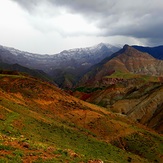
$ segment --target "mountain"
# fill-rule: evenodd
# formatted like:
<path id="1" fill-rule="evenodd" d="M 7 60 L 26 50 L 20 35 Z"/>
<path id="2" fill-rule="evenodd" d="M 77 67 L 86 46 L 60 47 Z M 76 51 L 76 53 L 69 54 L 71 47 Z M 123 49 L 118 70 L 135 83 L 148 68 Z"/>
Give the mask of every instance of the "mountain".
<path id="1" fill-rule="evenodd" d="M 13 48 L 3 47 L 5 46 L 0 46 L 0 61 L 6 63 L 10 64 L 14 64 L 16 63 L 29 68 L 42 70 L 46 73 L 51 76 L 58 85 L 63 88 L 71 88 L 86 71 L 93 65 L 104 59 L 105 57 L 109 56 L 120 49 L 120 47 L 118 47 L 108 44 L 101 43 L 97 45 L 92 47 L 84 48 L 80 48 L 68 50 L 65 50 L 60 53 L 53 55 L 44 55 L 34 54 L 17 50 Z M 57 75 L 60 74 L 60 76 Z"/>
<path id="2" fill-rule="evenodd" d="M 104 107 L 108 110 L 117 113 L 119 113 L 124 116 L 131 118 L 131 119 L 154 129 L 158 132 L 163 133 L 162 123 L 163 124 L 162 118 L 163 116 L 163 103 L 162 99 L 163 95 L 163 61 L 155 59 L 150 55 L 146 53 L 141 52 L 132 47 L 125 45 L 121 50 L 94 66 L 92 68 L 88 73 L 86 73 L 76 87 L 76 89 L 71 94 L 81 99 Z"/>
<path id="3" fill-rule="evenodd" d="M 163 140 L 161 136 L 152 130 L 130 120 L 123 116 L 109 112 L 104 108 L 87 103 L 71 96 L 67 94 L 52 84 L 42 81 L 38 79 L 17 74 L 0 74 L 0 162 L 81 162 L 91 163 L 114 162 L 122 163 L 127 162 L 131 162 L 135 163 L 139 162 L 143 163 L 152 162 L 161 162 L 163 150 L 162 145 Z"/>
<path id="4" fill-rule="evenodd" d="M 148 47 L 138 46 L 134 45 L 136 46 L 131 46 L 138 50 L 144 52 L 148 53 L 154 57 L 154 58 L 158 59 L 163 60 L 163 45 L 162 45 L 155 47 Z"/>
<path id="5" fill-rule="evenodd" d="M 106 58 L 98 64 L 92 67 L 92 69 L 87 73 L 84 76 L 81 80 L 79 84 L 80 86 L 85 85 L 100 86 L 104 85 L 105 86 L 106 79 L 110 77 L 109 76 L 114 74 L 115 75 L 118 73 L 122 75 L 127 74 L 139 74 L 143 75 L 156 76 L 160 77 L 163 76 L 163 61 L 161 60 L 157 60 L 147 53 L 145 53 L 141 52 L 130 46 L 126 45 L 121 50 Z"/>

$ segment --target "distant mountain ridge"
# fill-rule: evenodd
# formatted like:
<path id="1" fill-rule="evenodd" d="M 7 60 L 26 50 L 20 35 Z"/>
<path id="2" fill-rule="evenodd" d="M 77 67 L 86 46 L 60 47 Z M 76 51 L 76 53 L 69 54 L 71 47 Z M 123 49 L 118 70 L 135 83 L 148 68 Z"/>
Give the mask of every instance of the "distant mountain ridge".
<path id="1" fill-rule="evenodd" d="M 13 48 L 3 47 L 5 46 L 0 46 L 0 61 L 6 63 L 10 64 L 14 64 L 16 63 L 29 68 L 42 70 L 48 74 L 51 75 L 54 80 L 59 86 L 64 88 L 66 87 L 71 88 L 81 75 L 85 73 L 92 65 L 96 64 L 104 58 L 109 56 L 120 49 L 119 45 L 118 47 L 108 44 L 101 43 L 97 45 L 92 47 L 83 48 L 79 48 L 75 49 L 65 50 L 60 53 L 53 55 L 42 55 L 25 52 Z M 57 75 L 60 74 L 59 76 Z"/>
<path id="2" fill-rule="evenodd" d="M 125 48 L 121 49 L 120 46 L 115 46 L 105 43 L 101 43 L 95 46 L 84 48 L 80 48 L 65 50 L 60 53 L 54 55 L 50 55 L 46 54 L 44 55 L 36 54 L 25 52 L 12 48 L 0 46 L 0 60 L 1 62 L 13 65 L 14 64 L 18 64 L 31 69 L 37 69 L 41 70 L 50 75 L 54 82 L 58 84 L 59 87 L 66 89 L 70 89 L 74 87 L 74 86 L 84 74 L 88 72 L 92 66 L 95 67 L 99 67 L 95 64 L 101 65 L 110 60 L 114 58 L 125 50 Z M 109 74 L 112 73 L 114 68 L 116 69 L 121 67 L 122 71 L 128 72 L 140 73 L 140 72 L 145 74 L 148 72 L 149 75 L 154 75 L 159 76 L 159 69 L 161 62 L 156 62 L 159 65 L 151 67 L 150 63 L 148 63 L 148 66 L 143 68 L 143 70 L 134 67 L 130 64 L 126 65 L 128 67 L 122 66 L 124 59 L 120 59 L 118 63 L 115 60 L 111 60 L 112 64 L 110 68 Z M 140 50 L 139 52 L 143 50 L 149 52 L 152 56 L 161 60 L 162 56 L 163 46 L 156 47 L 150 48 L 136 46 L 132 46 Z M 94 73 L 90 73 L 93 75 L 96 74 L 96 69 L 94 69 Z M 142 60 L 141 65 L 145 64 Z M 134 57 L 137 56 L 133 56 L 133 60 L 135 63 Z M 118 53 L 114 53 L 119 50 L 120 50 Z M 120 62 L 122 63 L 120 67 Z M 149 55 L 148 58 L 149 60 Z"/>
<path id="3" fill-rule="evenodd" d="M 135 46 L 131 46 L 138 50 L 144 52 L 148 53 L 154 57 L 154 58 L 158 59 L 163 60 L 163 45 L 158 46 L 154 47 L 147 47 L 139 46 L 133 45 Z"/>
<path id="4" fill-rule="evenodd" d="M 15 64 L 16 61 L 19 64 L 23 64 L 24 66 L 41 69 L 49 73 L 53 67 L 50 66 L 55 66 L 56 68 L 60 68 L 60 64 L 62 64 L 66 67 L 73 58 L 76 62 L 79 62 L 75 64 L 83 65 L 86 64 L 92 64 L 100 62 L 98 61 L 103 59 L 107 56 L 110 55 L 116 51 L 120 49 L 120 47 L 118 47 L 108 44 L 101 43 L 97 45 L 92 47 L 83 48 L 79 48 L 67 50 L 65 50 L 57 54 L 51 55 L 46 54 L 44 55 L 36 54 L 22 51 L 12 48 L 1 46 L 0 47 L 0 57 L 2 61 L 6 63 L 10 63 Z M 45 67 L 40 66 L 41 62 Z M 24 61 L 25 59 L 26 63 Z M 46 64 L 49 63 L 48 65 Z M 107 55 L 106 53 L 107 51 Z M 34 64 L 35 62 L 35 66 Z"/>

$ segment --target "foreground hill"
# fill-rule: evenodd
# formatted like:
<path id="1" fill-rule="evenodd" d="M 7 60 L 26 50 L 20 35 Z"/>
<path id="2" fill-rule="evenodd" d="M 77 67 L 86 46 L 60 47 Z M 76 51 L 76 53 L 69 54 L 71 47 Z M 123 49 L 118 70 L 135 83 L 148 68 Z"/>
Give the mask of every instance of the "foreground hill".
<path id="1" fill-rule="evenodd" d="M 161 162 L 163 150 L 162 143 L 163 139 L 159 134 L 125 118 L 107 111 L 103 108 L 81 101 L 65 93 L 53 85 L 28 76 L 18 75 L 1 74 L 0 77 L 0 153 L 0 162 L 71 162 L 113 162 L 131 162 L 135 163 L 142 162 Z"/>

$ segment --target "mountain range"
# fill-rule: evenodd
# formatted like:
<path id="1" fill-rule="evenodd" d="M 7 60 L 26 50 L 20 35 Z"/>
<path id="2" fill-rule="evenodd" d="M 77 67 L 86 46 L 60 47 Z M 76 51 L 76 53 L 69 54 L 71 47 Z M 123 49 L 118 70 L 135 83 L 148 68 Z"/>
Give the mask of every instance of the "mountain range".
<path id="1" fill-rule="evenodd" d="M 0 47 L 0 62 L 4 64 L 18 64 L 21 66 L 29 68 L 29 69 L 40 70 L 44 71 L 47 75 L 45 76 L 50 76 L 49 79 L 54 81 L 58 86 L 65 89 L 69 89 L 73 87 L 77 84 L 79 80 L 84 74 L 90 70 L 90 68 L 104 59 L 111 56 L 111 59 L 114 55 L 112 57 L 111 55 L 121 49 L 121 47 L 103 43 L 101 43 L 97 45 L 92 47 L 84 48 L 77 48 L 75 49 L 65 50 L 60 53 L 52 55 L 45 55 L 35 54 L 27 52 L 25 52 L 12 48 L 1 46 Z M 162 46 L 150 48 L 148 47 L 132 46 L 139 49 L 139 51 L 146 52 L 147 52 L 157 59 L 161 59 L 163 48 Z"/>
<path id="2" fill-rule="evenodd" d="M 67 50 L 55 55 L 41 55 L 24 52 L 11 48 L 1 46 L 0 49 L 0 162 L 75 162 L 84 163 L 123 162 L 131 162 L 135 163 L 142 162 L 163 162 L 163 142 L 162 136 L 163 130 L 163 74 L 162 46 L 152 48 L 124 45 L 124 48 L 117 47 L 107 44 L 101 43 L 95 47 Z M 55 83 L 60 87 L 59 89 Z"/>
<path id="3" fill-rule="evenodd" d="M 120 49 L 120 47 L 115 46 L 108 44 L 101 43 L 97 45 L 92 47 L 84 48 L 79 48 L 75 49 L 65 50 L 60 53 L 52 55 L 42 55 L 25 52 L 13 48 L 3 47 L 5 46 L 0 46 L 0 61 L 5 63 L 12 64 L 18 64 L 22 66 L 24 66 L 31 69 L 36 69 L 44 71 L 46 73 L 51 76 L 55 83 L 57 83 L 60 87 L 65 88 L 72 88 L 73 86 L 84 73 L 92 66 L 102 60 L 106 57 L 109 56 Z"/>

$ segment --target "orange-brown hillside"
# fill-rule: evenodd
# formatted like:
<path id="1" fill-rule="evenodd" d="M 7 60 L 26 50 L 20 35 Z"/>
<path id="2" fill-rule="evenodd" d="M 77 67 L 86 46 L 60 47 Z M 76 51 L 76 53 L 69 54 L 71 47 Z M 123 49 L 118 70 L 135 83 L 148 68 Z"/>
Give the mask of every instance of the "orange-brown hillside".
<path id="1" fill-rule="evenodd" d="M 48 161 L 55 162 L 81 162 L 98 161 L 102 160 L 105 162 L 109 161 L 118 162 L 126 162 L 130 161 L 135 162 L 161 161 L 162 159 L 162 145 L 160 146 L 162 139 L 162 137 L 153 131 L 146 128 L 124 117 L 109 112 L 105 109 L 82 101 L 67 94 L 52 84 L 35 79 L 29 76 L 24 76 L 20 74 L 11 75 L 7 74 L 1 74 L 0 77 L 0 153 L 0 161 L 21 162 L 30 162 L 34 161 L 39 162 L 44 162 Z M 144 144 L 143 148 L 141 150 L 142 140 Z M 136 142 L 137 144 L 132 145 L 132 141 Z M 154 145 L 154 150 L 151 143 Z M 151 141 L 149 144 L 149 138 Z"/>

